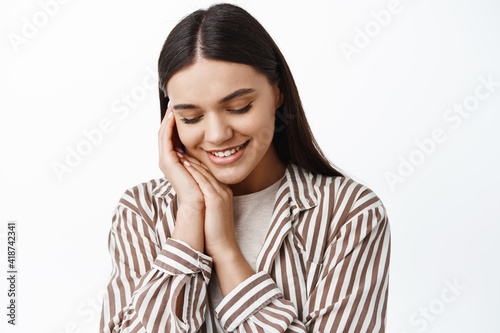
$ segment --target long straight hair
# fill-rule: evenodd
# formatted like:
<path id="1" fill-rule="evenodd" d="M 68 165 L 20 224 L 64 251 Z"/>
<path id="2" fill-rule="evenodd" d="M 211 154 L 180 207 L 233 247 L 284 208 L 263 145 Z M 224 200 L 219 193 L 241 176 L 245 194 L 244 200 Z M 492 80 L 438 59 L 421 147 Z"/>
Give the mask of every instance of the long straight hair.
<path id="1" fill-rule="evenodd" d="M 185 17 L 172 29 L 163 46 L 158 61 L 160 107 L 162 120 L 165 115 L 169 99 L 166 92 L 166 85 L 170 77 L 178 71 L 194 63 L 200 58 L 225 61 L 249 65 L 262 74 L 266 76 L 271 85 L 277 84 L 283 96 L 283 104 L 275 111 L 275 128 L 272 143 L 281 161 L 286 165 L 292 162 L 312 173 L 330 176 L 345 176 L 335 169 L 322 152 L 313 135 L 305 116 L 297 88 L 290 70 L 281 52 L 272 38 L 258 21 L 245 10 L 235 5 L 222 3 L 213 5 L 205 10 L 198 10 Z"/>

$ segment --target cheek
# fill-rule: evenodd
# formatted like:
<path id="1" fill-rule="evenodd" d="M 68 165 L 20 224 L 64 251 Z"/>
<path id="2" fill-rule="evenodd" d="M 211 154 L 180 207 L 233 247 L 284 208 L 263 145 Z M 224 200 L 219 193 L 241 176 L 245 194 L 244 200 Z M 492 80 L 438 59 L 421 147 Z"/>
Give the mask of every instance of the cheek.
<path id="1" fill-rule="evenodd" d="M 269 144 L 271 142 L 274 135 L 274 113 L 270 112 L 271 113 L 262 114 L 251 123 L 252 130 L 251 128 L 252 135 L 262 148 L 265 149 Z"/>
<path id="2" fill-rule="evenodd" d="M 179 133 L 179 138 L 184 145 L 184 146 L 189 147 L 195 146 L 198 142 L 198 138 L 200 134 L 199 134 L 197 130 L 193 128 L 189 128 L 189 124 L 188 126 L 181 124 L 177 127 L 178 135 Z"/>

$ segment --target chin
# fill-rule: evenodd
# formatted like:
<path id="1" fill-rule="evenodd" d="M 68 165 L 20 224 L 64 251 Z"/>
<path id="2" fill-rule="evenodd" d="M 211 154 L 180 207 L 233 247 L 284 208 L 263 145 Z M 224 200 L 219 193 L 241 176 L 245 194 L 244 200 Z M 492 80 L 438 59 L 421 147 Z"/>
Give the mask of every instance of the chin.
<path id="1" fill-rule="evenodd" d="M 237 169 L 236 170 L 232 168 L 224 169 L 219 169 L 211 170 L 214 169 L 209 167 L 210 170 L 217 180 L 224 184 L 231 185 L 236 184 L 241 182 L 246 178 L 247 174 Z"/>

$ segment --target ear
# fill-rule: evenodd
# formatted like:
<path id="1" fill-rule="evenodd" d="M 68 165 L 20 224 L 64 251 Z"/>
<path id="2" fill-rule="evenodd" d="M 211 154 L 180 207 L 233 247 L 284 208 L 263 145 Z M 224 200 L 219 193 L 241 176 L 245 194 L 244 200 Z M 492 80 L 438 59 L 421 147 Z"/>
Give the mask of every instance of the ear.
<path id="1" fill-rule="evenodd" d="M 276 104 L 275 102 L 275 109 L 279 108 L 283 103 L 284 99 L 283 95 L 280 90 L 278 84 L 277 82 L 273 87 Z"/>

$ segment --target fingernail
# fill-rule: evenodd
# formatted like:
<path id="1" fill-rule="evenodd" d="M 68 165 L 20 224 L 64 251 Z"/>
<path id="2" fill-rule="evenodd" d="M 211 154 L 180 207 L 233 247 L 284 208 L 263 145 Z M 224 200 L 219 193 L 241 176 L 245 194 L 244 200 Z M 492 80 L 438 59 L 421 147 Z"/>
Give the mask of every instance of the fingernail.
<path id="1" fill-rule="evenodd" d="M 172 115 L 172 111 L 169 111 L 169 113 L 167 117 L 169 119 L 170 119 Z"/>
<path id="2" fill-rule="evenodd" d="M 191 165 L 187 160 L 183 162 L 185 163 L 184 164 L 187 166 L 191 166 Z"/>
<path id="3" fill-rule="evenodd" d="M 183 155 L 181 153 L 177 152 L 176 152 L 178 157 L 183 158 Z"/>
<path id="4" fill-rule="evenodd" d="M 178 147 L 175 147 L 175 150 L 180 153 L 182 153 L 180 154 L 184 153 L 182 149 Z"/>

